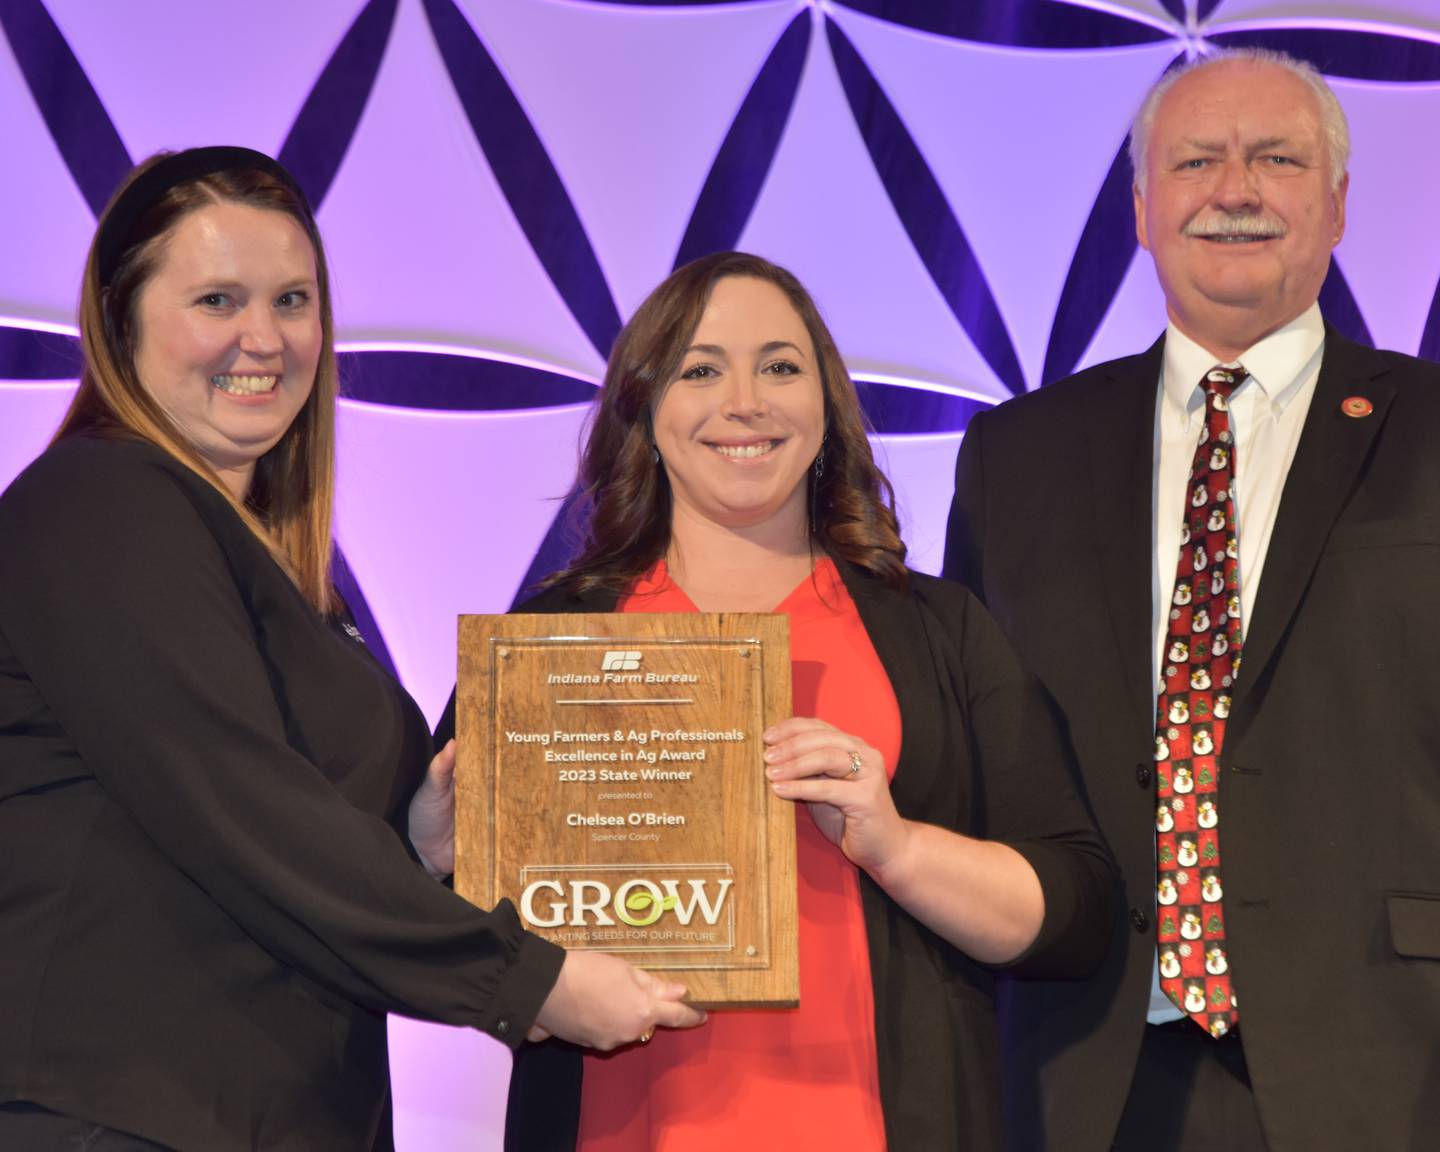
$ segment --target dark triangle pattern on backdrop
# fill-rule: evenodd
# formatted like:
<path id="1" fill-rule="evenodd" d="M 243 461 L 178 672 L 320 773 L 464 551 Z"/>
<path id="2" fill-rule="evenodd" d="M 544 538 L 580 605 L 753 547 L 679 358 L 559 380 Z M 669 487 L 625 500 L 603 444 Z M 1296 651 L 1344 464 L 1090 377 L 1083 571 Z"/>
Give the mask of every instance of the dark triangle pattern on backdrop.
<path id="1" fill-rule="evenodd" d="M 1338 259 L 1333 258 L 1320 292 L 1319 303 L 1325 320 L 1347 338 L 1373 347 L 1374 341 L 1366 322 L 1343 274 Z"/>
<path id="2" fill-rule="evenodd" d="M 999 379 L 1016 395 L 1026 390 L 1022 370 L 1005 322 L 961 225 L 908 129 L 859 53 L 833 20 L 826 19 L 826 29 L 834 61 L 855 121 L 890 200 L 915 249 L 953 314 Z"/>
<path id="3" fill-rule="evenodd" d="M 0 23 L 41 114 L 66 165 L 93 214 L 98 218 L 119 182 L 134 163 L 90 81 L 41 0 L 0 0 Z"/>
<path id="4" fill-rule="evenodd" d="M 1126 46 L 1160 42 L 1174 37 L 1183 29 L 1183 16 L 1175 11 L 1184 0 L 1170 0 L 1165 6 L 1181 24 L 1173 27 L 1169 21 L 1148 20 L 1138 13 L 1122 16 L 1077 4 L 1057 3 L 1052 0 L 992 0 L 944 3 L 933 0 L 839 0 L 840 6 L 883 21 L 950 38 L 1007 47 L 1041 49 L 1078 49 Z"/>
<path id="5" fill-rule="evenodd" d="M 1112 162 L 1078 242 L 1052 322 L 1040 384 L 1045 386 L 1071 374 L 1088 348 L 1114 300 L 1138 249 L 1132 193 L 1132 177 L 1127 137 Z"/>
<path id="6" fill-rule="evenodd" d="M 1311 61 L 1327 76 L 1348 79 L 1391 82 L 1432 83 L 1440 80 L 1440 44 L 1394 33 L 1384 33 L 1354 29 L 1312 29 L 1300 28 L 1270 29 L 1248 27 L 1242 31 L 1214 30 L 1207 38 L 1221 48 L 1252 47 L 1284 51 Z"/>
<path id="7" fill-rule="evenodd" d="M 735 117 L 711 167 L 697 200 L 673 265 L 676 269 L 696 258 L 713 252 L 733 250 L 745 229 L 774 160 L 783 133 L 792 110 L 809 49 L 813 22 L 808 10 L 797 15 L 778 38 Z"/>
<path id="8" fill-rule="evenodd" d="M 479 36 L 453 0 L 424 0 L 424 6 L 437 46 L 476 139 L 523 232 L 560 295 L 601 357 L 606 357 L 621 325 L 614 299 L 579 215 L 536 130 Z"/>
<path id="9" fill-rule="evenodd" d="M 82 360 L 78 340 L 72 336 L 32 328 L 0 326 L 0 380 L 21 381 L 64 381 L 79 378 Z"/>
<path id="10" fill-rule="evenodd" d="M 277 158 L 290 170 L 306 194 L 314 211 L 318 212 L 353 139 L 362 114 L 371 95 L 394 24 L 399 0 L 369 0 L 340 42 L 295 119 Z"/>

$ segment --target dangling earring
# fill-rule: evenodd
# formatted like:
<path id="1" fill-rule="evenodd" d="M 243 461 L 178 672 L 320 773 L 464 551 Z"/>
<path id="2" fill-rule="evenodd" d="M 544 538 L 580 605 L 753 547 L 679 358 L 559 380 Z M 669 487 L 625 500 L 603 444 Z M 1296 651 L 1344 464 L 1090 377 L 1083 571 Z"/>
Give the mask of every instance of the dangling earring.
<path id="1" fill-rule="evenodd" d="M 809 510 L 809 520 L 812 536 L 818 527 L 818 491 L 825 467 L 825 456 L 828 439 L 828 433 L 822 435 L 822 441 L 812 466 L 811 475 Z"/>
<path id="2" fill-rule="evenodd" d="M 661 459 L 658 450 L 658 446 L 652 444 L 652 464 L 659 465 Z"/>

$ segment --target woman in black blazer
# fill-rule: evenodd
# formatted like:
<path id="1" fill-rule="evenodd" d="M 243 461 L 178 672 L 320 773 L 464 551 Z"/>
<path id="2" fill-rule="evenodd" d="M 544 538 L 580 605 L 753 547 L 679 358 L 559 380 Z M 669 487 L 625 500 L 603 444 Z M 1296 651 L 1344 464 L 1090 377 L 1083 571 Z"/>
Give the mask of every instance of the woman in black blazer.
<path id="1" fill-rule="evenodd" d="M 389 1146 L 386 1012 L 475 1027 L 510 1045 L 549 1033 L 608 1048 L 656 1027 L 698 1022 L 674 987 L 607 957 L 572 956 L 524 931 L 508 903 L 486 913 L 460 900 L 434 879 L 450 870 L 449 748 L 436 758 L 417 706 L 367 653 L 329 581 L 336 376 L 326 261 L 312 214 L 293 178 L 272 159 L 242 148 L 205 148 L 154 158 L 135 172 L 104 213 L 87 263 L 82 298 L 83 379 L 55 442 L 0 498 L 0 1055 L 0 1147 L 31 1152 L 92 1145 L 230 1152 L 259 1148 L 346 1150 Z"/>
<path id="2" fill-rule="evenodd" d="M 1001 1146 L 996 977 L 1083 977 L 1099 963 L 1109 933 L 1115 872 L 1086 811 L 1052 708 L 983 608 L 964 588 L 907 570 L 886 481 L 873 462 L 854 386 L 809 295 L 790 273 L 754 256 L 723 252 L 683 267 L 650 295 L 616 341 L 584 455 L 585 536 L 579 557 L 521 610 L 540 612 L 643 610 L 646 596 L 707 611 L 789 611 L 797 693 L 814 691 L 815 716 L 791 718 L 766 734 L 768 775 L 779 796 L 809 803 L 801 822 L 801 1006 L 787 1026 L 783 1013 L 718 1014 L 694 1036 L 663 1038 L 635 1057 L 623 1052 L 589 1068 L 607 1087 L 586 1099 L 604 1119 L 582 1114 L 580 1053 L 554 1042 L 521 1049 L 512 1083 L 506 1147 L 525 1149 L 634 1147 L 822 1146 L 815 1125 L 842 1083 L 849 1112 L 832 1135 L 846 1149 L 987 1149 Z M 856 1020 L 851 1042 L 812 1041 L 800 1022 L 810 998 L 854 971 L 848 958 L 868 956 L 873 1020 Z M 859 939 L 813 932 L 838 946 L 823 955 L 807 944 L 807 892 L 848 891 L 858 875 Z M 893 691 L 901 740 L 866 735 L 864 714 Z M 869 676 L 851 711 L 826 715 L 826 683 L 860 677 Z M 764 1103 L 749 1085 L 763 1064 L 776 1089 Z M 876 1059 L 868 1068 L 836 1051 L 871 1049 Z M 738 1017 L 747 1017 L 731 1042 L 720 1038 Z M 453 700 L 440 736 L 453 732 Z"/>

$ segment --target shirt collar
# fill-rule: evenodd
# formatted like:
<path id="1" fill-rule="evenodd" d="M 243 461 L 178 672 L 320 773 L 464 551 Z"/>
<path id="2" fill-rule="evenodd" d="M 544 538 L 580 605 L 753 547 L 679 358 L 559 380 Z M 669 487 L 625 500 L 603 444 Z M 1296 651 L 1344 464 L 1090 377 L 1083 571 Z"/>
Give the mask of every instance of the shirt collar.
<path id="1" fill-rule="evenodd" d="M 1282 410 L 1301 388 L 1309 374 L 1306 370 L 1322 349 L 1324 341 L 1324 325 L 1317 302 L 1298 317 L 1261 340 L 1238 359 L 1251 375 L 1253 385 L 1265 395 L 1275 409 Z M 1183 412 L 1201 407 L 1203 394 L 1200 383 L 1206 372 L 1217 365 L 1215 357 L 1183 333 L 1171 322 L 1166 328 L 1162 375 L 1163 388 L 1167 402 Z"/>

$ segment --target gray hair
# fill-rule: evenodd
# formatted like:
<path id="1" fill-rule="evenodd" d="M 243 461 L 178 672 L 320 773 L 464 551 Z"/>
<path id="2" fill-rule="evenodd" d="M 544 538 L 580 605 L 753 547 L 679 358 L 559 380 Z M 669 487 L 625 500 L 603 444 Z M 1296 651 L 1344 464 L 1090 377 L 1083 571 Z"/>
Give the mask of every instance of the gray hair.
<path id="1" fill-rule="evenodd" d="M 1165 74 L 1150 88 L 1133 120 L 1130 133 L 1129 154 L 1136 186 L 1142 195 L 1146 192 L 1148 154 L 1151 135 L 1160 104 L 1164 97 L 1183 76 L 1224 62 L 1245 61 L 1273 65 L 1284 69 L 1304 82 L 1314 94 L 1320 111 L 1323 131 L 1327 146 L 1332 187 L 1338 189 L 1347 172 L 1350 153 L 1350 139 L 1347 118 L 1335 94 L 1319 71 L 1310 63 L 1281 52 L 1267 49 L 1243 47 L 1231 49 L 1218 49 L 1190 60 Z"/>

